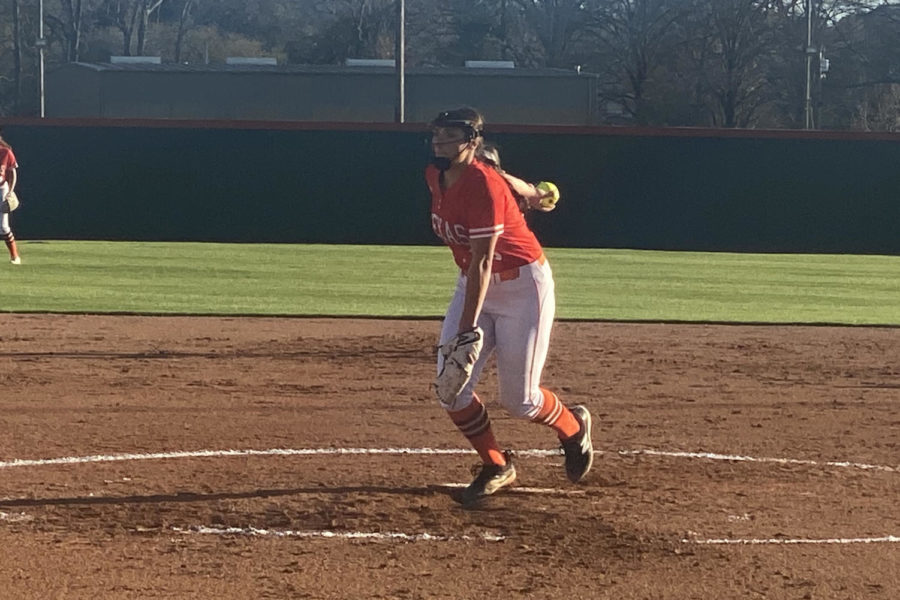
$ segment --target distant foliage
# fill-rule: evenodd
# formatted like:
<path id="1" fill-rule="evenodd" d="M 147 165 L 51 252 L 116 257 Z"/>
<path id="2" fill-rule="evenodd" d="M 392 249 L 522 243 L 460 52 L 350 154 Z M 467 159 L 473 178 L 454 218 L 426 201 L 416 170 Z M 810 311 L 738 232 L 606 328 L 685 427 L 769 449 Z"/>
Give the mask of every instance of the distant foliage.
<path id="1" fill-rule="evenodd" d="M 807 0 L 406 0 L 407 66 L 461 66 L 466 59 L 513 60 L 520 68 L 577 68 L 601 75 L 600 107 L 606 122 L 662 126 L 799 128 L 805 126 L 807 75 Z M 148 54 L 161 56 L 163 61 L 197 64 L 222 62 L 226 56 L 273 55 L 282 63 L 339 65 L 347 58 L 393 58 L 398 0 L 45 0 L 46 68 L 70 61 L 103 62 L 114 54 Z M 810 111 L 815 128 L 900 131 L 900 0 L 814 0 L 812 17 L 813 41 L 810 56 Z M 37 103 L 37 16 L 34 2 L 8 0 L 0 4 L 0 111 L 4 114 L 35 114 Z"/>

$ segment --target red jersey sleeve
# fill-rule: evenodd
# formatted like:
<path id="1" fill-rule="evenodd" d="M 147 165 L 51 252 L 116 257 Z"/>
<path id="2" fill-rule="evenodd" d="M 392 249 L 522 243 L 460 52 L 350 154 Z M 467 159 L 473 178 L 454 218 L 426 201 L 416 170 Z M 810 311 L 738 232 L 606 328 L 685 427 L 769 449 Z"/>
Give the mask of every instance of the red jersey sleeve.
<path id="1" fill-rule="evenodd" d="M 469 239 L 487 238 L 503 234 L 505 227 L 505 196 L 509 194 L 507 186 L 499 177 L 495 178 L 491 177 L 485 171 L 481 171 L 472 179 L 471 193 L 467 195 L 468 235 Z"/>

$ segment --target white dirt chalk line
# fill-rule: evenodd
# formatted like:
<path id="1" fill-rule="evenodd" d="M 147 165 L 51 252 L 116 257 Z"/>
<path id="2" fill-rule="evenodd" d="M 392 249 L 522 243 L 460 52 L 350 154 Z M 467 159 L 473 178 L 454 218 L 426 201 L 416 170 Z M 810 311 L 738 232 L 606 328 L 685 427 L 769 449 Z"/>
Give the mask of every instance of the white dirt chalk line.
<path id="1" fill-rule="evenodd" d="M 44 459 L 16 459 L 0 461 L 0 469 L 23 467 L 34 467 L 91 463 L 196 458 L 209 458 L 255 456 L 311 456 L 334 455 L 464 455 L 475 454 L 471 449 L 413 448 L 274 448 L 265 450 L 243 449 L 181 451 L 150 453 L 130 453 L 103 455 L 74 456 Z M 743 456 L 700 452 L 667 451 L 648 449 L 641 450 L 595 451 L 595 454 L 617 454 L 621 456 L 652 456 L 737 462 L 767 463 L 867 470 L 895 473 L 900 472 L 900 467 L 844 461 L 819 461 L 803 459 Z M 527 449 L 513 452 L 519 456 L 546 457 L 561 456 L 561 450 Z"/>
<path id="2" fill-rule="evenodd" d="M 318 531 L 275 530 L 271 529 L 227 527 L 222 528 L 216 527 L 197 526 L 185 528 L 173 527 L 173 531 L 185 535 L 196 534 L 219 535 L 240 535 L 258 537 L 300 538 L 313 538 L 391 541 L 466 541 L 479 540 L 493 542 L 504 541 L 505 537 L 500 535 L 485 533 L 475 536 L 462 535 L 458 536 L 449 536 L 426 533 L 411 534 L 399 532 L 339 532 L 326 530 Z"/>
<path id="3" fill-rule="evenodd" d="M 880 537 L 842 538 L 826 538 L 820 539 L 798 538 L 740 539 L 681 539 L 682 543 L 704 545 L 783 545 L 816 544 L 863 544 L 886 543 L 900 543 L 900 537 L 888 535 Z"/>
<path id="4" fill-rule="evenodd" d="M 522 487 L 513 485 L 504 489 L 504 494 L 512 493 L 513 494 L 536 494 L 555 495 L 574 496 L 585 495 L 586 491 L 581 489 L 571 490 L 552 488 L 545 488 L 521 486 Z M 468 484 L 463 483 L 445 483 L 437 485 L 437 487 L 446 488 L 465 488 Z"/>
<path id="5" fill-rule="evenodd" d="M 274 448 L 275 449 L 256 450 L 252 449 L 238 450 L 231 449 L 220 450 L 177 451 L 153 453 L 129 453 L 105 455 L 74 456 L 46 459 L 15 459 L 7 461 L 0 461 L 0 469 L 4 468 L 92 463 L 193 458 L 209 458 L 255 456 L 304 456 L 327 455 L 400 455 L 404 454 L 417 455 L 447 455 L 474 454 L 474 450 L 462 449 L 401 448 L 324 448 L 296 449 Z"/>
<path id="6" fill-rule="evenodd" d="M 617 451 L 621 455 L 639 455 L 660 456 L 680 458 L 690 458 L 727 461 L 769 463 L 792 465 L 821 466 L 890 472 L 900 472 L 900 468 L 891 466 L 842 461 L 817 461 L 805 459 L 758 457 L 698 452 L 682 452 L 645 449 L 643 450 Z"/>
<path id="7" fill-rule="evenodd" d="M 18 522 L 30 521 L 34 519 L 31 516 L 21 512 L 17 513 L 7 513 L 0 510 L 0 521 L 13 522 L 13 523 Z"/>

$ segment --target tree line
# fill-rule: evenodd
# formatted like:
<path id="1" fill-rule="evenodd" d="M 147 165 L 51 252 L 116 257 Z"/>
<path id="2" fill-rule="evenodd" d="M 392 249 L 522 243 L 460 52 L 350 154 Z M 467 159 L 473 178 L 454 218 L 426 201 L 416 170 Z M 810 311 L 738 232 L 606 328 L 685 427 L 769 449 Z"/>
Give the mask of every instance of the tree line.
<path id="1" fill-rule="evenodd" d="M 900 131 L 900 0 L 405 0 L 407 67 L 462 66 L 465 60 L 511 60 L 520 68 L 578 69 L 599 75 L 601 122 L 656 126 L 697 126 L 741 128 L 804 128 Z M 43 0 L 46 70 L 68 62 L 107 62 L 112 55 L 159 55 L 164 63 L 219 64 L 228 56 L 274 56 L 280 64 L 342 64 L 346 58 L 394 58 L 398 0 Z M 39 0 L 8 0 L 0 5 L 0 114 L 33 116 L 38 110 Z"/>

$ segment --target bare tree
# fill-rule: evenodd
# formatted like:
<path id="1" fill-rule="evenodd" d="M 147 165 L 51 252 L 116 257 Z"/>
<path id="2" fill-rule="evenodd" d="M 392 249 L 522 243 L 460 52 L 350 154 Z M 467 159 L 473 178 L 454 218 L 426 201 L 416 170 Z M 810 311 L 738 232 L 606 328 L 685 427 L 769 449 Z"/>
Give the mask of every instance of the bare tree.
<path id="1" fill-rule="evenodd" d="M 180 15 L 179 24 L 176 39 L 174 55 L 174 59 L 176 63 L 180 63 L 182 54 L 183 43 L 188 24 L 191 19 L 191 12 L 194 4 L 194 0 L 185 0 Z"/>
<path id="2" fill-rule="evenodd" d="M 79 59 L 80 47 L 83 23 L 83 4 L 82 0 L 59 0 L 65 17 L 60 23 L 66 41 L 65 48 L 65 60 L 68 62 L 77 62 Z"/>
<path id="3" fill-rule="evenodd" d="M 600 0 L 593 12 L 592 26 L 596 32 L 602 55 L 598 62 L 605 65 L 606 77 L 613 82 L 607 99 L 619 102 L 627 113 L 638 123 L 646 123 L 646 87 L 664 52 L 673 48 L 675 42 L 670 35 L 677 20 L 684 15 L 687 3 L 670 0 Z"/>
<path id="4" fill-rule="evenodd" d="M 647 125 L 708 125 L 730 127 L 794 127 L 803 122 L 806 75 L 806 10 L 810 1 L 814 9 L 813 104 L 816 124 L 828 127 L 882 129 L 897 128 L 897 87 L 900 81 L 900 0 L 407 0 L 407 65 L 457 66 L 465 59 L 510 59 L 524 67 L 579 65 L 602 76 L 601 100 L 614 101 L 624 109 L 625 120 Z M 145 47 L 167 45 L 177 62 L 200 56 L 190 43 L 199 38 L 215 46 L 216 57 L 233 47 L 288 53 L 295 62 L 339 63 L 348 57 L 390 58 L 394 51 L 396 0 L 132 0 L 53 0 L 45 17 L 49 64 L 117 53 L 109 43 L 121 33 L 121 54 L 144 54 Z M 0 44 L 5 61 L 0 62 L 3 109 L 27 110 L 34 78 L 33 21 L 21 0 L 0 4 L 0 25 L 6 33 Z M 819 49 L 832 62 L 826 78 L 818 78 L 824 62 L 819 63 Z M 159 22 L 160 43 L 149 36 Z"/>
<path id="5" fill-rule="evenodd" d="M 574 39 L 583 34 L 590 23 L 590 4 L 582 0 L 513 0 L 523 12 L 529 28 L 541 42 L 545 52 L 545 63 L 550 66 L 562 67 L 567 66 L 569 48 Z M 508 12 L 505 0 L 502 4 L 504 13 Z"/>
<path id="6" fill-rule="evenodd" d="M 896 98 L 900 82 L 900 48 L 896 42 L 900 37 L 900 2 L 882 2 L 841 2 L 834 10 L 834 16 L 825 32 L 829 49 L 828 53 L 832 66 L 821 90 L 822 98 L 821 107 L 822 116 L 831 127 L 871 130 L 897 130 L 900 118 Z"/>
<path id="7" fill-rule="evenodd" d="M 394 0 L 341 0 L 323 2 L 316 6 L 315 12 L 326 17 L 320 34 L 312 45 L 309 58 L 313 63 L 338 63 L 349 57 L 388 58 L 393 54 L 394 12 Z"/>
<path id="8" fill-rule="evenodd" d="M 851 128 L 866 131 L 881 131 L 900 132 L 900 83 L 869 86 L 862 90 L 862 96 L 856 99 L 855 111 L 850 122 Z"/>
<path id="9" fill-rule="evenodd" d="M 762 66 L 770 83 L 764 88 L 770 101 L 766 108 L 765 119 L 760 124 L 770 127 L 780 127 L 803 128 L 805 120 L 805 105 L 807 16 L 806 12 L 807 0 L 770 0 L 765 8 L 771 37 L 771 50 Z M 817 18 L 814 22 L 816 27 L 814 33 L 815 39 L 819 38 L 821 25 L 825 20 Z"/>
<path id="10" fill-rule="evenodd" d="M 717 76 L 712 82 L 712 92 L 717 101 L 716 124 L 726 127 L 746 127 L 753 123 L 757 109 L 769 100 L 764 91 L 767 81 L 762 62 L 768 59 L 772 50 L 772 38 L 765 11 L 765 3 L 758 0 L 713 0 L 711 7 L 715 34 L 713 38 L 719 65 Z"/>
<path id="11" fill-rule="evenodd" d="M 105 21 L 115 26 L 122 33 L 123 39 L 122 53 L 126 56 L 131 56 L 135 33 L 137 33 L 137 44 L 135 50 L 137 55 L 143 55 L 145 47 L 147 30 L 150 14 L 159 9 L 165 0 L 105 0 L 101 13 Z"/>
<path id="12" fill-rule="evenodd" d="M 138 26 L 137 55 L 143 55 L 145 52 L 146 39 L 150 16 L 153 12 L 158 10 L 165 0 L 141 0 L 140 5 L 140 18 Z"/>

